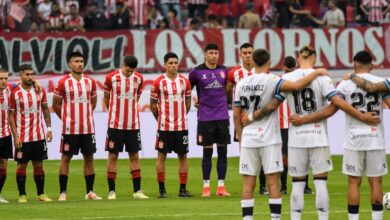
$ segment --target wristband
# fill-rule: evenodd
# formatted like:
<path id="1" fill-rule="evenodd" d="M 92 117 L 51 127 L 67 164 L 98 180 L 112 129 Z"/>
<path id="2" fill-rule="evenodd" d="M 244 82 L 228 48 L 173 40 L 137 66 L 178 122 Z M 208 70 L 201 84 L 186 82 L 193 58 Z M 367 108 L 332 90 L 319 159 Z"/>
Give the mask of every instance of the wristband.
<path id="1" fill-rule="evenodd" d="M 51 131 L 50 132 L 52 131 L 52 127 L 47 127 L 47 131 Z"/>
<path id="2" fill-rule="evenodd" d="M 248 117 L 248 119 L 251 123 L 253 120 L 253 114 L 249 114 Z"/>

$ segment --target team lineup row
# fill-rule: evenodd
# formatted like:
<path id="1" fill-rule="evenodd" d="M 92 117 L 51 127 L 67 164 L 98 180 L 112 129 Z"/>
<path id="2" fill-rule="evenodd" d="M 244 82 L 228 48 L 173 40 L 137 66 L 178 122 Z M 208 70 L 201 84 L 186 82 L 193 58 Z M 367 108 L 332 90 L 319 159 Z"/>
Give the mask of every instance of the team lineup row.
<path id="1" fill-rule="evenodd" d="M 213 144 L 217 145 L 218 196 L 230 196 L 224 185 L 227 168 L 227 146 L 230 142 L 227 99 L 234 97 L 234 122 L 237 133 L 233 136 L 241 143 L 240 172 L 243 176 L 242 210 L 244 219 L 253 219 L 253 193 L 256 177 L 263 166 L 266 177 L 272 219 L 280 219 L 281 201 L 279 178 L 287 173 L 287 149 L 282 150 L 281 145 L 287 146 L 281 139 L 280 129 L 288 129 L 289 120 L 293 123 L 287 134 L 292 137 L 288 145 L 288 171 L 293 178 L 291 198 L 291 219 L 300 219 L 302 215 L 304 182 L 310 166 L 313 171 L 319 219 L 328 219 L 329 196 L 326 187 L 327 174 L 332 168 L 325 119 L 333 114 L 340 108 L 347 113 L 348 137 L 345 146 L 346 152 L 343 163 L 343 172 L 349 176 L 351 182 L 359 183 L 365 169 L 370 179 L 372 194 L 373 218 L 378 219 L 382 216 L 382 192 L 381 177 L 387 173 L 386 159 L 384 152 L 383 127 L 380 123 L 382 108 L 382 100 L 387 103 L 390 83 L 368 74 L 372 68 L 372 58 L 367 51 L 359 52 L 354 58 L 355 74 L 350 75 L 350 81 L 343 81 L 336 90 L 325 69 L 314 69 L 316 52 L 310 47 L 304 47 L 300 52 L 299 67 L 285 65 L 286 74 L 282 78 L 269 74 L 270 56 L 266 50 L 253 50 L 253 46 L 247 42 L 240 47 L 242 64 L 229 72 L 224 66 L 218 64 L 219 51 L 217 45 L 209 44 L 204 48 L 205 63 L 191 69 L 188 79 L 178 73 L 179 60 L 175 53 L 167 53 L 164 57 L 165 73 L 159 76 L 153 83 L 150 102 L 151 110 L 158 123 L 156 146 L 158 153 L 156 165 L 157 180 L 159 187 L 159 198 L 166 198 L 165 179 L 165 161 L 167 153 L 174 151 L 179 157 L 180 198 L 194 196 L 186 189 L 188 174 L 188 136 L 187 113 L 191 104 L 191 89 L 196 87 L 198 102 L 194 104 L 198 109 L 198 121 L 197 144 L 204 146 L 202 163 L 203 179 L 202 197 L 210 197 L 210 178 Z M 17 182 L 19 193 L 19 202 L 27 202 L 25 187 L 27 163 L 31 160 L 34 168 L 34 177 L 37 187 L 38 201 L 52 201 L 44 192 L 44 173 L 42 161 L 48 158 L 42 119 L 42 114 L 47 127 L 46 140 L 51 141 L 51 122 L 44 89 L 34 89 L 33 70 L 30 65 L 22 65 L 20 69 L 21 84 L 16 86 L 7 86 L 8 74 L 6 70 L 0 70 L 0 85 L 3 92 L 1 98 L 1 137 L 0 190 L 5 182 L 7 159 L 12 157 L 12 145 L 16 147 L 14 157 L 17 162 Z M 93 192 L 94 176 L 93 155 L 96 151 L 94 132 L 93 111 L 96 105 L 96 82 L 84 73 L 84 61 L 82 53 L 74 52 L 67 58 L 71 73 L 61 78 L 55 88 L 53 99 L 53 110 L 62 121 L 63 130 L 60 150 L 62 154 L 59 174 L 60 192 L 59 201 L 67 200 L 67 185 L 70 159 L 81 151 L 84 157 L 84 173 L 86 185 L 86 199 L 102 199 Z M 122 68 L 107 75 L 104 85 L 104 102 L 109 111 L 106 149 L 109 153 L 107 167 L 108 199 L 115 199 L 116 162 L 124 147 L 129 154 L 134 191 L 133 197 L 141 199 L 148 198 L 141 189 L 141 172 L 138 154 L 141 147 L 138 112 L 138 100 L 142 91 L 142 75 L 136 72 L 137 60 L 133 55 L 124 58 Z M 350 219 L 358 219 L 359 195 L 353 195 L 348 205 Z M 363 164 L 372 157 L 379 165 L 372 163 Z M 358 184 L 350 186 L 357 193 Z M 282 189 L 286 184 L 282 177 Z M 15 140 L 12 144 L 11 133 Z"/>

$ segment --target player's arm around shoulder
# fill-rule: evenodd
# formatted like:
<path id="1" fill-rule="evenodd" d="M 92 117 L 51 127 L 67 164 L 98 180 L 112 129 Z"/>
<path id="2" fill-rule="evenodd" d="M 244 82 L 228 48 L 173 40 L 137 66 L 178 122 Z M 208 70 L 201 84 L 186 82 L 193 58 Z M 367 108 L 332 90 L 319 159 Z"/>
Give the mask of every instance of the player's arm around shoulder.
<path id="1" fill-rule="evenodd" d="M 355 73 L 349 73 L 344 76 L 344 79 L 347 78 L 351 80 L 359 87 L 370 93 L 386 93 L 390 91 L 390 84 L 389 80 L 386 79 L 385 81 L 374 83 L 369 81 L 369 80 L 362 78 L 364 77 L 360 77 Z"/>
<path id="2" fill-rule="evenodd" d="M 323 68 L 318 68 L 320 69 L 317 69 L 311 73 L 300 79 L 294 82 L 287 80 L 282 81 L 279 87 L 280 91 L 289 92 L 297 91 L 302 89 L 307 86 L 314 80 L 319 76 L 328 76 L 328 74 L 329 74 L 327 70 Z"/>
<path id="3" fill-rule="evenodd" d="M 45 90 L 42 87 L 41 94 L 42 98 L 41 99 L 41 107 L 43 112 L 45 123 L 47 127 L 46 140 L 49 142 L 51 142 L 52 138 L 52 134 L 51 121 L 50 111 L 48 107 L 47 101 L 46 94 Z"/>

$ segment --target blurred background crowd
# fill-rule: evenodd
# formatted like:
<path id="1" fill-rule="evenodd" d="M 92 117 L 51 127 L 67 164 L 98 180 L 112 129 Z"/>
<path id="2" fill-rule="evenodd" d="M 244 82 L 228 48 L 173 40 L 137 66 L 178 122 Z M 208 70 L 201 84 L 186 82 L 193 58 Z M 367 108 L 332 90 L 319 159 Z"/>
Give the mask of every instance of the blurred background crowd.
<path id="1" fill-rule="evenodd" d="M 189 30 L 235 28 L 272 28 L 276 27 L 283 28 L 310 27 L 354 27 L 364 25 L 377 25 L 390 22 L 390 6 L 386 0 L 56 0 L 0 0 L 0 31 L 34 32 L 85 31 L 99 31 L 123 29 L 184 29 Z"/>

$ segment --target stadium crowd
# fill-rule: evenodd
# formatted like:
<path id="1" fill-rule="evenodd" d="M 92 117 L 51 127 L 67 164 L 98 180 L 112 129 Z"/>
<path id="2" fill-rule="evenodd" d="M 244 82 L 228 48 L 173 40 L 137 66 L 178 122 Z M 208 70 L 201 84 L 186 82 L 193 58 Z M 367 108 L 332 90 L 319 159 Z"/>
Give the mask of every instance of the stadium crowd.
<path id="1" fill-rule="evenodd" d="M 76 0 L 0 0 L 0 31 L 37 32 L 80 31 L 100 31 L 112 29 L 180 29 L 195 30 L 211 28 L 250 28 L 273 27 L 287 28 L 302 27 L 353 27 L 361 25 L 386 23 L 390 22 L 389 7 L 387 0 L 281 0 L 99 0 L 88 0 L 84 1 Z"/>

